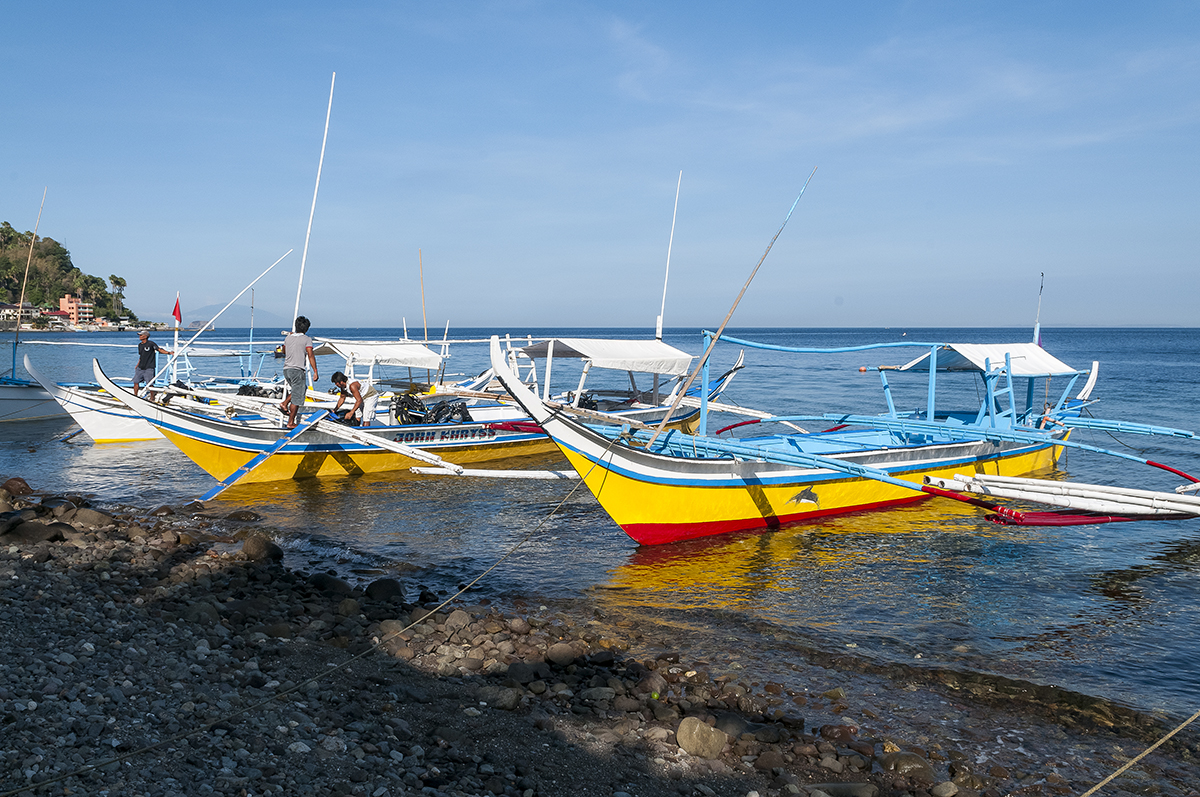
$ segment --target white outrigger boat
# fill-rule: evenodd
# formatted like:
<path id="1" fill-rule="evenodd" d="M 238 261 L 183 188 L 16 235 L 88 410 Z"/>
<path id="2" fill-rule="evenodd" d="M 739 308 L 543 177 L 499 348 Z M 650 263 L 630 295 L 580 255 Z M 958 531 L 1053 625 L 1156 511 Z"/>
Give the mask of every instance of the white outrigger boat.
<path id="1" fill-rule="evenodd" d="M 35 382 L 6 376 L 0 378 L 0 423 L 13 422 L 47 420 L 63 417 L 65 413 L 53 397 L 43 388 Z"/>

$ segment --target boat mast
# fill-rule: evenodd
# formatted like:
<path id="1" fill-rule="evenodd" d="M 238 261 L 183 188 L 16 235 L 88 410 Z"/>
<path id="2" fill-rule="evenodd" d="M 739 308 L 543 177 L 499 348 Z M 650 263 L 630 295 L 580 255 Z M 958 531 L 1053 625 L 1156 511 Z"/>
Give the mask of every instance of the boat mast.
<path id="1" fill-rule="evenodd" d="M 255 294 L 254 289 L 251 289 L 250 316 L 250 323 L 247 364 L 247 377 L 253 376 L 253 354 L 254 308 L 254 300 Z"/>
<path id="2" fill-rule="evenodd" d="M 419 257 L 419 278 L 421 298 L 424 343 L 427 345 L 428 341 L 428 333 L 423 282 L 423 260 L 422 251 L 419 247 L 418 253 Z M 427 382 L 432 382 L 432 377 L 431 372 L 427 368 Z"/>
<path id="3" fill-rule="evenodd" d="M 32 237 L 19 301 L 17 311 L 16 326 L 13 347 L 13 364 L 11 374 L 14 380 L 17 376 L 16 365 L 17 349 L 19 338 L 25 293 L 32 256 L 35 243 L 48 187 L 44 187 L 43 196 Z"/>
<path id="4" fill-rule="evenodd" d="M 1041 282 L 1039 288 L 1037 311 L 1035 322 L 1033 342 L 1040 346 L 1040 311 L 1042 295 L 1042 291 L 1044 287 L 1044 272 L 1041 272 Z"/>
<path id="5" fill-rule="evenodd" d="M 669 241 L 664 279 L 664 286 L 660 313 L 657 318 L 656 325 L 656 339 L 662 341 L 663 317 L 665 313 L 665 303 L 667 292 L 667 285 L 669 277 L 669 270 L 673 240 L 673 236 L 676 223 L 678 203 L 682 176 L 682 171 L 680 171 L 677 183 L 677 189 L 672 219 L 671 231 Z"/>
<path id="6" fill-rule="evenodd" d="M 321 151 L 313 197 L 302 256 L 301 266 L 293 320 L 298 317 L 304 272 L 316 203 L 326 146 L 328 130 L 331 112 L 336 72 L 334 72 L 331 81 L 331 86 Z"/>

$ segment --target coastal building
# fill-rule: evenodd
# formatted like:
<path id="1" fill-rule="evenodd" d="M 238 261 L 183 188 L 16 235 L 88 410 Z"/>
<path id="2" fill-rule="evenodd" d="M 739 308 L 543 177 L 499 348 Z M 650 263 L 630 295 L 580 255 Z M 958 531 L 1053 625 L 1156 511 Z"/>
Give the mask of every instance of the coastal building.
<path id="1" fill-rule="evenodd" d="M 20 307 L 20 312 L 18 313 L 18 305 L 4 303 L 0 303 L 0 320 L 7 321 L 15 321 L 19 315 L 20 319 L 22 323 L 28 323 L 41 314 L 41 310 L 33 305 L 29 302 L 24 302 Z"/>
<path id="2" fill-rule="evenodd" d="M 48 319 L 51 329 L 57 329 L 66 328 L 71 325 L 70 316 L 66 311 L 60 310 L 41 311 L 40 316 Z"/>
<path id="3" fill-rule="evenodd" d="M 94 316 L 94 303 L 82 302 L 82 299 L 68 294 L 59 299 L 59 310 L 68 314 L 71 323 L 75 326 L 92 323 Z"/>

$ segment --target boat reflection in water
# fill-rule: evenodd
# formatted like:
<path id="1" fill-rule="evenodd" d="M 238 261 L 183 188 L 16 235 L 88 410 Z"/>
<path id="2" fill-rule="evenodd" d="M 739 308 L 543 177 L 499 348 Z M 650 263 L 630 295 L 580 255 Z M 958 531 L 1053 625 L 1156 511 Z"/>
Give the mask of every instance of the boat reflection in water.
<path id="1" fill-rule="evenodd" d="M 610 589 L 635 589 L 637 604 L 675 608 L 702 607 L 738 611 L 766 611 L 783 602 L 789 614 L 804 606 L 813 620 L 836 615 L 830 604 L 860 600 L 877 607 L 902 597 L 895 609 L 906 611 L 918 594 L 956 574 L 997 566 L 1011 567 L 1012 546 L 1022 546 L 1038 536 L 1037 530 L 1015 529 L 986 522 L 980 509 L 948 502 L 926 502 L 885 511 L 850 514 L 775 530 L 699 539 L 668 546 L 641 546 L 632 552 L 626 564 L 611 572 Z M 896 578 L 905 574 L 909 590 L 897 588 Z M 873 577 L 882 571 L 887 578 Z"/>

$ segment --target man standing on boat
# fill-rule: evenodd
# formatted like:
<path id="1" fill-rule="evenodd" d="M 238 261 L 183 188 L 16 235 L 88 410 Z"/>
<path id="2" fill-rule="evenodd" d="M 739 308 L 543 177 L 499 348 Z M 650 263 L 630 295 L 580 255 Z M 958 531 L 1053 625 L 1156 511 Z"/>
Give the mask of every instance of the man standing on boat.
<path id="1" fill-rule="evenodd" d="M 287 429 L 295 428 L 297 412 L 304 402 L 306 389 L 305 359 L 311 364 L 313 382 L 318 381 L 318 371 L 313 351 L 312 339 L 307 335 L 311 323 L 305 316 L 298 316 L 295 321 L 294 332 L 289 334 L 284 340 L 284 375 L 289 391 L 280 407 L 281 411 L 288 415 Z"/>
<path id="2" fill-rule="evenodd" d="M 133 394 L 137 396 L 141 382 L 145 382 L 148 390 L 147 397 L 152 401 L 155 394 L 150 390 L 156 373 L 156 353 L 173 354 L 173 352 L 162 348 L 154 342 L 149 340 L 149 331 L 144 329 L 139 332 L 138 354 L 139 356 L 133 379 Z"/>

